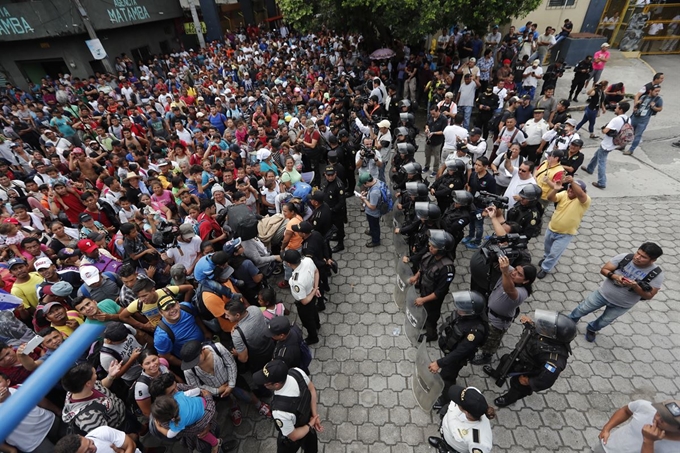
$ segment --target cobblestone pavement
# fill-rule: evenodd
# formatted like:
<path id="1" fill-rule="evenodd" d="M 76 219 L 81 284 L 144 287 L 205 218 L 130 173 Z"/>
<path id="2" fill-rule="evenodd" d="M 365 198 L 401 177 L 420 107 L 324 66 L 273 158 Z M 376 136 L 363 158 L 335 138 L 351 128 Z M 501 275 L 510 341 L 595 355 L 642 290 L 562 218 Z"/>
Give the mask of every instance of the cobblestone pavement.
<path id="1" fill-rule="evenodd" d="M 674 241 L 674 225 L 680 223 L 680 205 L 676 198 L 595 198 L 576 238 L 557 266 L 557 273 L 536 282 L 534 294 L 523 307 L 523 314 L 539 308 L 568 312 L 601 282 L 599 268 L 611 257 L 619 253 L 632 252 L 644 241 L 656 241 L 665 251 L 658 263 L 665 270 L 666 280 L 660 293 L 650 302 L 641 302 L 600 334 L 594 344 L 587 343 L 583 336 L 589 316 L 579 324 L 579 331 L 568 366 L 552 389 L 530 396 L 511 407 L 499 410 L 497 419 L 492 422 L 495 452 L 586 452 L 611 414 L 629 401 L 640 398 L 655 400 L 679 396 L 677 376 L 680 372 L 680 313 L 671 306 L 680 289 L 677 252 L 680 248 Z M 394 256 L 388 225 L 382 227 L 383 246 L 372 249 L 364 249 L 366 221 L 359 211 L 357 200 L 351 200 L 346 250 L 338 256 L 339 274 L 333 277 L 331 302 L 322 315 L 321 342 L 313 347 L 315 358 L 311 367 L 312 378 L 319 392 L 319 410 L 325 430 L 320 436 L 321 450 L 326 453 L 345 452 L 432 452 L 426 444 L 428 436 L 437 434 L 439 418 L 420 409 L 413 396 L 411 382 L 415 350 L 403 334 L 395 335 L 395 329 L 403 325 L 404 315 L 392 301 Z M 241 442 L 239 452 L 275 452 L 275 432 L 273 424 L 258 417 L 253 408 L 246 408 L 243 424 L 234 430 Z M 462 372 L 458 383 L 478 387 L 490 402 L 501 393 L 491 380 L 486 378 L 480 367 L 467 366 Z M 468 264 L 472 252 L 462 248 L 458 253 L 455 279 L 451 290 L 468 288 L 469 275 Z M 519 337 L 521 326 L 516 322 L 505 338 L 501 353 L 507 352 Z M 541 258 L 543 235 L 529 244 L 535 263 Z M 438 358 L 439 351 L 432 347 L 429 352 Z M 286 294 L 285 301 L 289 307 L 293 299 Z M 450 303 L 443 309 L 450 312 Z"/>

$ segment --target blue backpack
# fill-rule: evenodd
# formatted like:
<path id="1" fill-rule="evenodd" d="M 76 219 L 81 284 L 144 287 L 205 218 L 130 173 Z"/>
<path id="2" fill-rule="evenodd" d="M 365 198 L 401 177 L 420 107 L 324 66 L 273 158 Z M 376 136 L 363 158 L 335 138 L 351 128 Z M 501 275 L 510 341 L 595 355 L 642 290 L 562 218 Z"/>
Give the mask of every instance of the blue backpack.
<path id="1" fill-rule="evenodd" d="M 378 181 L 379 188 L 381 197 L 378 203 L 377 207 L 381 215 L 384 215 L 390 212 L 393 208 L 393 200 L 388 188 L 387 184 L 382 181 Z"/>

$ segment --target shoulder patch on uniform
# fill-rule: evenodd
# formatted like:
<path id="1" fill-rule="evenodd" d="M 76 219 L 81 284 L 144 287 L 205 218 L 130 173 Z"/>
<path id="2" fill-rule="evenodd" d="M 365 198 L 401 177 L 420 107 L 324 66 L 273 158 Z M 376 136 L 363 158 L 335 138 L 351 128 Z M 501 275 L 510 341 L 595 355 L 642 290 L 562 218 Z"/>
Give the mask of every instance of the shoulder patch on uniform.
<path id="1" fill-rule="evenodd" d="M 530 223 L 531 225 L 535 225 L 536 224 L 536 220 L 534 220 L 532 219 Z"/>
<path id="2" fill-rule="evenodd" d="M 343 193 L 343 190 L 340 190 L 339 193 L 341 195 L 343 195 L 344 191 Z"/>
<path id="3" fill-rule="evenodd" d="M 278 427 L 281 428 L 283 427 L 283 422 L 279 419 L 275 419 L 275 422 Z"/>
<path id="4" fill-rule="evenodd" d="M 546 361 L 545 367 L 549 372 L 554 373 L 556 372 L 557 368 L 553 363 L 547 362 Z"/>
<path id="5" fill-rule="evenodd" d="M 294 288 L 295 292 L 300 292 L 300 287 L 297 285 L 295 285 Z"/>
<path id="6" fill-rule="evenodd" d="M 476 336 L 472 333 L 470 333 L 469 335 L 468 333 L 467 340 L 471 342 L 474 341 L 475 337 Z"/>

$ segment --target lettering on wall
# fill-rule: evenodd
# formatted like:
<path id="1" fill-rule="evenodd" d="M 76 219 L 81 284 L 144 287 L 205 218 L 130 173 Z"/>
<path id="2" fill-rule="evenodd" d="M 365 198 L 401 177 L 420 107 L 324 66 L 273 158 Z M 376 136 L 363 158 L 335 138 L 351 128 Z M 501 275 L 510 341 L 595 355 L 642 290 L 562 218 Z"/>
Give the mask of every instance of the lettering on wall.
<path id="1" fill-rule="evenodd" d="M 5 35 L 21 35 L 35 32 L 35 31 L 23 16 L 18 17 L 14 16 L 4 7 L 0 7 L 0 36 Z"/>
<path id="2" fill-rule="evenodd" d="M 150 15 L 146 7 L 142 5 L 138 5 L 137 0 L 114 0 L 115 8 L 107 9 L 108 16 L 111 23 L 118 23 L 133 22 L 150 19 Z"/>

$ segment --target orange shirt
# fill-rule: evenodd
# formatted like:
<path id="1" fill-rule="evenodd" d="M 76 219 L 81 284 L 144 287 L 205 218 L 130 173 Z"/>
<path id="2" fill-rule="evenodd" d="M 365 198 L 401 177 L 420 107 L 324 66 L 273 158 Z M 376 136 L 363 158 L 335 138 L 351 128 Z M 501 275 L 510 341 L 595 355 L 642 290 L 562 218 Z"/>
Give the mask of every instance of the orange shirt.
<path id="1" fill-rule="evenodd" d="M 236 324 L 230 321 L 224 316 L 225 312 L 225 304 L 230 301 L 226 297 L 205 291 L 202 296 L 204 305 L 216 318 L 222 330 L 227 333 L 231 333 Z M 224 286 L 228 287 L 233 293 L 237 293 L 237 292 L 231 282 L 227 282 Z"/>
<path id="2" fill-rule="evenodd" d="M 289 220 L 286 226 L 286 231 L 292 233 L 292 236 L 287 246 L 286 250 L 297 250 L 301 248 L 303 240 L 301 236 L 297 233 L 292 230 L 292 226 L 301 223 L 303 219 L 298 215 Z"/>

